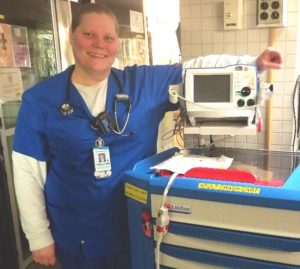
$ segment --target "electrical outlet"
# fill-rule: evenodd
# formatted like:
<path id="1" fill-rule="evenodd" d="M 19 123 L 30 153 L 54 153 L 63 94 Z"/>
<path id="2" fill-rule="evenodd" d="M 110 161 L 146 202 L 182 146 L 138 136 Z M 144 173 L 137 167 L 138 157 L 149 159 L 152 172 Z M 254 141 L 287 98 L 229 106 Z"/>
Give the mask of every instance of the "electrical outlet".
<path id="1" fill-rule="evenodd" d="M 285 26 L 287 23 L 287 0 L 257 0 L 257 26 L 262 27 L 272 27 Z"/>

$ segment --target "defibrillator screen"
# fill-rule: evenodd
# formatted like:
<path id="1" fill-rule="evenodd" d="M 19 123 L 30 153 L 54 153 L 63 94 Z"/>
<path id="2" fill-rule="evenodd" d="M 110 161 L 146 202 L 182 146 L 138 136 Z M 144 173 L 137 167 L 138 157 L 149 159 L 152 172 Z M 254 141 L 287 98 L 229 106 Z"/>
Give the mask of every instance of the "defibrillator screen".
<path id="1" fill-rule="evenodd" d="M 231 79 L 230 75 L 226 74 L 227 75 L 194 75 L 194 103 L 227 103 L 231 101 L 231 83 L 230 79 Z"/>

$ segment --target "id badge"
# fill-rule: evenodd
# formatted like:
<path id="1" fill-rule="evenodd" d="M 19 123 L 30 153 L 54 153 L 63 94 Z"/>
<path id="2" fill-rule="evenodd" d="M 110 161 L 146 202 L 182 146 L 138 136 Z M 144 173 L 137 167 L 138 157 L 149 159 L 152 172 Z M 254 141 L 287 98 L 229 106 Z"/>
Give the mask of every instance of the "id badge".
<path id="1" fill-rule="evenodd" d="M 94 164 L 95 171 L 94 174 L 96 178 L 101 179 L 109 177 L 112 176 L 110 155 L 109 148 L 105 146 L 103 147 L 95 147 L 93 148 Z"/>

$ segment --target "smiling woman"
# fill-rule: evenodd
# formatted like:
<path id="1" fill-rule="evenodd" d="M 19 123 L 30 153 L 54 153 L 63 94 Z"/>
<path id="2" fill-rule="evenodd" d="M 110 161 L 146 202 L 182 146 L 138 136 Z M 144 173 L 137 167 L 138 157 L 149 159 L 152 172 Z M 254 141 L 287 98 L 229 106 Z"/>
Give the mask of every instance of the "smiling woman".
<path id="1" fill-rule="evenodd" d="M 72 47 L 75 60 L 75 68 L 72 77 L 73 82 L 88 85 L 93 85 L 107 77 L 118 53 L 118 23 L 113 13 L 105 9 L 93 8 L 87 5 L 86 8 L 81 9 L 73 15 L 73 22 L 71 27 L 72 31 L 70 33 L 70 42 Z"/>

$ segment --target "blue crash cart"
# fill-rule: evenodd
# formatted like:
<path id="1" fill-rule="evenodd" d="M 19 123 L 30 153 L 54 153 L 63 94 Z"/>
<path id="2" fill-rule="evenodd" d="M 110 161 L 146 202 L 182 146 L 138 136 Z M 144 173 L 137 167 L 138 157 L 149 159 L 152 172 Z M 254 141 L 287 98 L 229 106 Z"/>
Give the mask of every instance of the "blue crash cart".
<path id="1" fill-rule="evenodd" d="M 170 189 L 166 200 L 168 205 L 170 219 L 169 230 L 163 239 L 160 248 L 160 268 L 178 268 L 182 269 L 215 268 L 280 269 L 300 268 L 300 168 L 299 164 L 300 154 L 295 153 L 219 148 L 214 148 L 205 150 L 195 149 L 179 151 L 176 147 L 138 162 L 132 170 L 126 172 L 124 176 L 125 192 L 127 199 L 132 258 L 132 269 L 155 269 L 155 249 L 156 245 L 155 226 L 158 210 L 161 206 L 163 193 L 169 178 L 150 168 L 176 154 L 191 155 L 218 156 L 223 155 L 234 158 L 234 162 L 265 171 L 275 178 L 283 181 L 282 186 L 276 187 L 259 184 L 247 183 L 182 176 L 176 178 Z"/>

